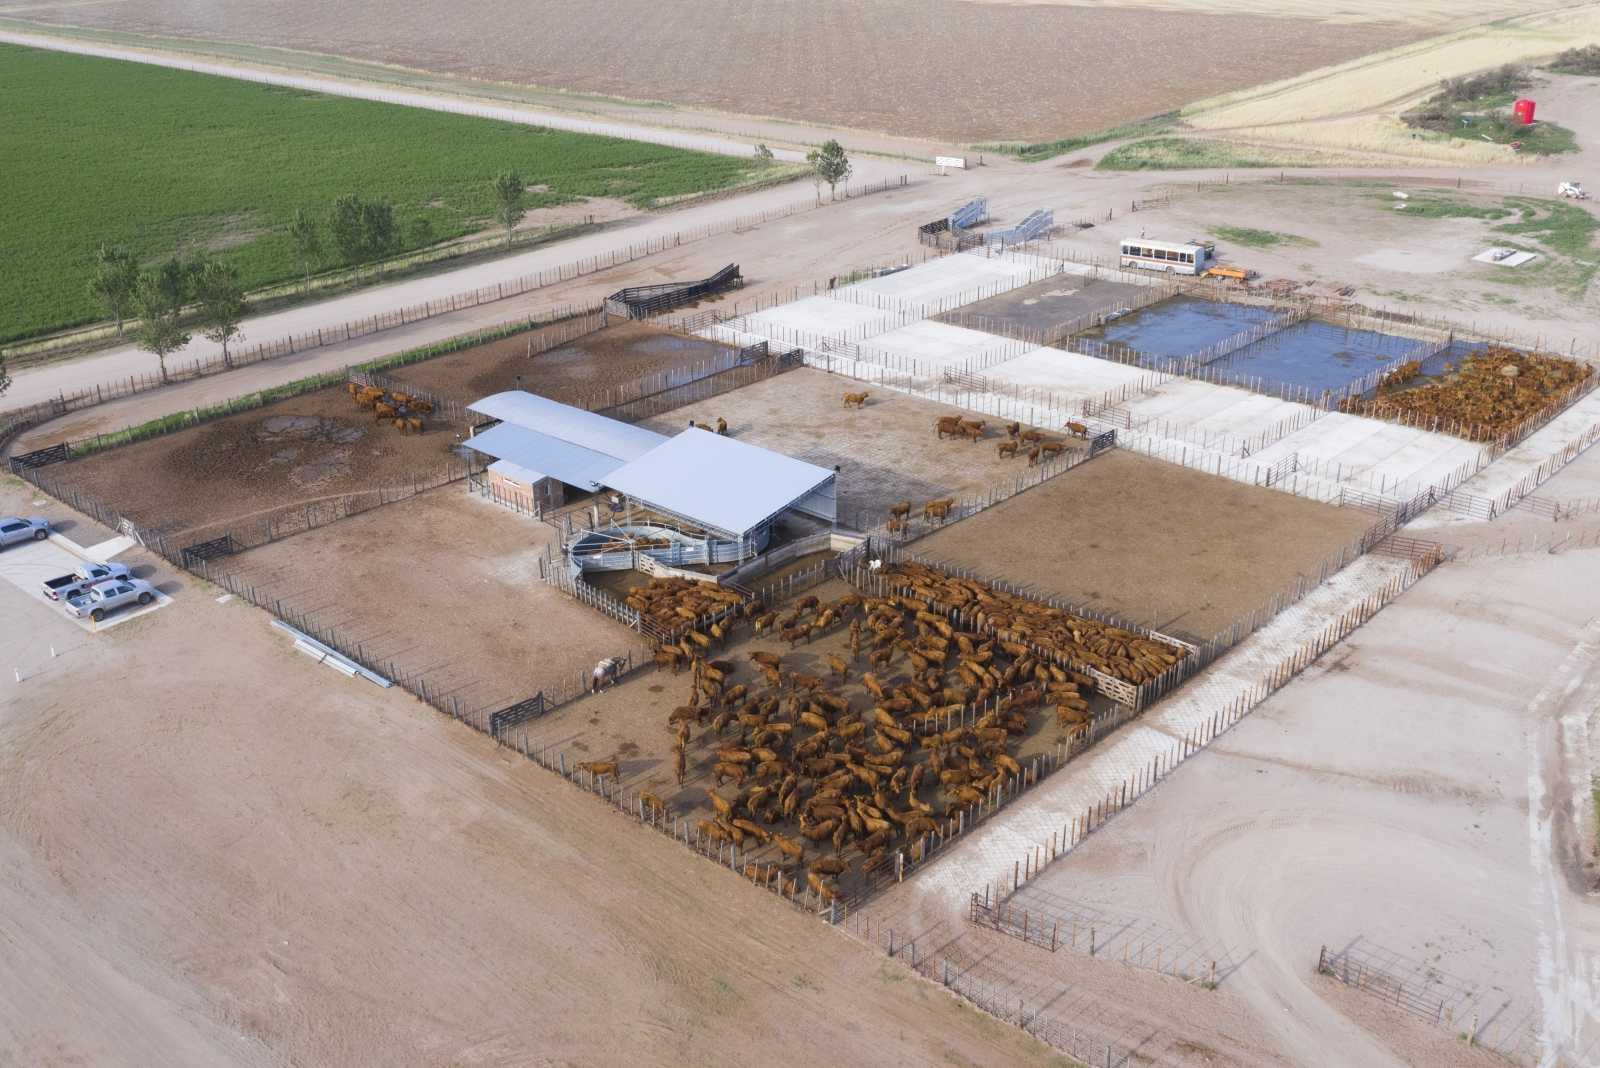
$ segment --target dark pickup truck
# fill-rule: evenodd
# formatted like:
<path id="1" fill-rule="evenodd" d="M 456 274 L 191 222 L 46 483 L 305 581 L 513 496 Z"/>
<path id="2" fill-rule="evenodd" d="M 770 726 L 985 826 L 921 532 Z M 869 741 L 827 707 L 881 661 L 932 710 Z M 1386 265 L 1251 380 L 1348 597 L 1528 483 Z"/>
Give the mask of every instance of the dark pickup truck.
<path id="1" fill-rule="evenodd" d="M 114 563 L 98 564 L 86 563 L 71 573 L 43 581 L 45 596 L 54 601 L 66 601 L 85 592 L 98 583 L 114 579 L 126 579 L 132 577 L 128 566 Z"/>

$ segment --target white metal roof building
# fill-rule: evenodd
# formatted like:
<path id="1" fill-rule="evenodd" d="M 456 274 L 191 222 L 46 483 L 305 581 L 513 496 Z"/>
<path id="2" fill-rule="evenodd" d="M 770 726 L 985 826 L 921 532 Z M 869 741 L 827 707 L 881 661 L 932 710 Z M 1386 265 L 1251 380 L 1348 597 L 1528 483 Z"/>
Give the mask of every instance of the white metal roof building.
<path id="1" fill-rule="evenodd" d="M 549 478 L 584 490 L 613 489 L 646 508 L 734 540 L 745 541 L 766 528 L 778 515 L 791 509 L 832 524 L 836 519 L 835 472 L 776 452 L 693 427 L 671 437 L 528 393 L 513 391 L 493 395 L 468 406 L 469 410 L 501 422 L 474 433 L 464 444 L 493 460 L 489 470 L 528 486 Z"/>
<path id="2" fill-rule="evenodd" d="M 785 511 L 793 509 L 831 523 L 836 519 L 835 472 L 776 452 L 692 427 L 609 474 L 603 484 L 651 509 L 676 516 L 741 541 Z"/>
<path id="3" fill-rule="evenodd" d="M 520 469 L 520 481 L 531 484 L 547 477 L 585 489 L 596 489 L 610 473 L 669 440 L 663 435 L 527 392 L 512 391 L 491 395 L 468 406 L 469 410 L 502 422 L 472 435 L 465 445 L 507 466 L 490 468 L 516 478 L 508 468 Z"/>

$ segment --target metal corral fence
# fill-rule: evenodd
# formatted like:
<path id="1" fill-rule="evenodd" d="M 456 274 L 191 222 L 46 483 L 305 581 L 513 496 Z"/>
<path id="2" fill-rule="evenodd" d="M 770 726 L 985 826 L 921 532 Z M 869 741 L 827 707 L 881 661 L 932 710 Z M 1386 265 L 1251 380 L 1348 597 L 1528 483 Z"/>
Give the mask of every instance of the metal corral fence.
<path id="1" fill-rule="evenodd" d="M 779 374 L 804 366 L 799 350 L 771 353 L 746 364 L 739 364 L 690 381 L 608 407 L 593 409 L 600 414 L 626 422 L 637 422 L 762 381 Z"/>
<path id="2" fill-rule="evenodd" d="M 1514 1060 L 1539 1057 L 1537 1025 L 1529 1019 L 1532 1013 L 1520 1015 L 1504 1011 L 1512 1006 L 1495 992 L 1492 1003 L 1484 1006 L 1485 990 L 1444 974 L 1432 963 L 1408 959 L 1396 953 L 1364 944 L 1358 939 L 1344 949 L 1331 951 L 1327 945 L 1320 946 L 1315 972 L 1367 994 L 1396 1009 L 1459 1034 L 1469 1046 L 1484 1046 Z M 1484 1020 L 1484 1008 L 1493 1010 Z"/>
<path id="3" fill-rule="evenodd" d="M 1166 284 L 1147 287 L 1137 296 L 1101 310 L 1085 314 L 1046 329 L 1031 328 L 1006 320 L 957 310 L 943 314 L 943 322 L 1025 342 L 1034 348 L 1055 346 L 1079 333 L 1098 328 L 1109 322 L 1178 295 L 1178 284 L 1170 279 L 1160 279 Z M 994 365 L 981 356 L 964 361 L 961 368 L 971 371 L 983 371 Z"/>
<path id="4" fill-rule="evenodd" d="M 1054 862 L 1164 779 L 1171 771 L 1240 721 L 1251 710 L 1282 687 L 1334 645 L 1350 634 L 1448 558 L 1444 548 L 1434 543 L 1411 539 L 1390 548 L 1385 554 L 1410 561 L 1410 566 L 1356 605 L 1352 606 L 1284 657 L 1245 690 L 1179 739 L 1167 752 L 1158 754 L 1092 805 L 1063 822 L 1060 829 L 1032 847 L 983 891 L 986 896 L 992 888 L 994 901 L 1004 901 Z"/>
<path id="5" fill-rule="evenodd" d="M 226 362 L 220 357 L 168 363 L 164 374 L 142 374 L 109 381 L 70 395 L 64 393 L 39 404 L 0 413 L 0 452 L 20 433 L 69 413 L 131 395 L 350 340 L 384 330 L 519 295 L 604 270 L 672 248 L 728 232 L 742 232 L 760 224 L 818 208 L 821 203 L 808 201 L 669 235 L 504 282 L 299 335 L 292 334 L 232 352 Z M 908 175 L 862 186 L 841 188 L 842 199 L 876 194 L 909 185 Z M 461 348 L 507 334 L 503 327 L 440 342 Z M 544 312 L 546 320 L 580 313 L 570 304 Z M 400 364 L 382 359 L 365 365 L 380 369 Z"/>
<path id="6" fill-rule="evenodd" d="M 1119 960 L 1126 966 L 1149 970 L 1212 988 L 1238 968 L 1226 953 L 1138 917 L 1112 915 L 1098 908 L 1081 906 L 1029 885 L 1005 902 L 991 899 L 991 887 L 986 886 L 983 894 L 971 893 L 967 920 L 972 926 L 994 931 L 1053 953 L 1063 949 L 1109 960 Z"/>
<path id="7" fill-rule="evenodd" d="M 1187 657 L 1199 648 L 1193 644 L 1121 618 L 1111 613 L 1041 594 L 996 577 L 983 575 L 972 569 L 959 567 L 944 561 L 911 553 L 894 543 L 874 543 L 868 552 L 885 567 L 909 564 L 930 568 L 948 576 L 983 583 L 1003 593 L 1085 619 L 1097 621 L 1182 650 Z M 1157 681 L 1135 685 L 1110 676 L 1092 665 L 1024 640 L 1037 657 L 1092 677 L 1098 693 L 1138 711 L 1150 703 L 1143 690 Z M 860 569 L 848 577 L 857 588 L 881 598 L 890 595 L 924 602 L 925 608 L 948 617 L 963 629 L 992 631 L 992 626 L 979 621 L 974 614 L 919 597 L 907 587 L 891 583 L 877 569 Z"/>
<path id="8" fill-rule="evenodd" d="M 1080 1021 L 1067 1022 L 1048 1015 L 1049 1003 L 1040 1002 L 1037 988 L 1030 992 L 1033 998 L 1020 996 L 1010 984 L 982 978 L 975 967 L 957 962 L 939 952 L 919 952 L 917 939 L 897 939 L 895 930 L 858 913 L 842 924 L 848 932 L 870 943 L 925 978 L 934 981 L 995 1018 L 1020 1029 L 1041 1042 L 1063 1052 L 1088 1068 L 1125 1068 L 1146 1062 L 1148 1058 L 1122 1046 L 1115 1046 L 1083 1028 Z"/>
<path id="9" fill-rule="evenodd" d="M 269 401 L 331 384 L 355 372 L 371 373 L 422 361 L 531 330 L 598 313 L 596 309 L 567 307 L 553 311 L 552 318 L 519 320 L 484 330 L 470 332 L 408 350 L 392 356 L 354 364 L 339 372 L 316 375 L 225 402 L 231 404 L 265 395 Z M 71 413 L 159 387 L 163 384 L 159 376 L 135 376 L 126 380 L 70 396 L 65 396 L 0 415 L 0 452 L 15 438 L 27 430 Z M 120 431 L 96 436 L 103 439 L 111 439 L 127 432 Z M 190 377 L 202 377 L 220 370 L 221 366 Z M 177 374 L 169 372 L 169 381 L 180 381 Z M 195 410 L 210 413 L 217 405 Z M 193 423 L 183 422 L 171 429 L 180 429 Z M 241 366 L 239 357 L 235 356 L 233 366 Z M 164 421 L 158 420 L 146 425 L 152 427 Z M 173 419 L 185 418 L 180 414 Z"/>
<path id="10" fill-rule="evenodd" d="M 604 303 L 607 312 L 625 319 L 645 319 L 744 284 L 738 265 L 730 263 L 712 275 L 705 278 L 684 282 L 662 283 L 624 288 L 607 296 Z"/>

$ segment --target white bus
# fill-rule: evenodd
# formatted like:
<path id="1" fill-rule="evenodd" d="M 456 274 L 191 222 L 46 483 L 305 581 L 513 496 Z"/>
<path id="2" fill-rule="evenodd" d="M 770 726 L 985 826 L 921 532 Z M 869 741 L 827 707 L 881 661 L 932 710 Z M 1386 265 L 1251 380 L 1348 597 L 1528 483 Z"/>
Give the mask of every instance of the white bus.
<path id="1" fill-rule="evenodd" d="M 1210 249 L 1205 245 L 1193 242 L 1181 243 L 1166 242 L 1143 238 L 1124 238 L 1121 243 L 1121 266 L 1194 275 L 1202 274 L 1206 269 L 1210 258 Z"/>

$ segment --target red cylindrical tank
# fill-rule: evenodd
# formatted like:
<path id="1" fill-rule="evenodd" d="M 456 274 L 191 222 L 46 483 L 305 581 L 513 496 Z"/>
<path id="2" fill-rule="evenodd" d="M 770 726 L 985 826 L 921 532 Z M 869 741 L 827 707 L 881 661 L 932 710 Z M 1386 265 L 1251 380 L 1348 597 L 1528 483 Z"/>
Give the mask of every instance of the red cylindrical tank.
<path id="1" fill-rule="evenodd" d="M 1536 105 L 1533 100 L 1525 98 L 1515 100 L 1513 107 L 1513 113 L 1522 125 L 1533 125 Z"/>

